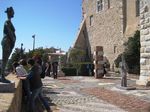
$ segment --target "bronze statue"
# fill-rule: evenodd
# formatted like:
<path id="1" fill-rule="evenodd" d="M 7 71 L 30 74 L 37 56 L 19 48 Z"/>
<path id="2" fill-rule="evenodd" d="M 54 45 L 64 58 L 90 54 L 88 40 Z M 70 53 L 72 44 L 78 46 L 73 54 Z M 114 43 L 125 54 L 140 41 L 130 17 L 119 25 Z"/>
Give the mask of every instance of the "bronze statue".
<path id="1" fill-rule="evenodd" d="M 5 21 L 3 33 L 4 33 L 4 36 L 1 43 L 2 47 L 2 61 L 1 76 L 1 82 L 7 83 L 11 82 L 7 80 L 5 78 L 5 69 L 10 55 L 14 47 L 16 39 L 15 30 L 15 29 L 11 21 L 11 18 L 15 17 L 14 16 L 14 11 L 12 7 L 10 7 L 4 12 L 7 13 L 8 20 Z"/>

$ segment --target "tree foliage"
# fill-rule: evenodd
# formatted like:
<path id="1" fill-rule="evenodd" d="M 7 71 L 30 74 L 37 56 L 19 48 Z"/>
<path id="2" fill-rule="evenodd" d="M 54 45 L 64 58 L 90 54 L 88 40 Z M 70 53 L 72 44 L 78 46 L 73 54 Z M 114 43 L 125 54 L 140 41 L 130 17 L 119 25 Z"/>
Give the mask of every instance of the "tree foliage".
<path id="1" fill-rule="evenodd" d="M 11 70 L 12 68 L 13 61 L 14 62 L 18 62 L 22 57 L 25 58 L 26 56 L 24 53 L 24 49 L 22 52 L 20 48 L 15 48 L 14 52 L 12 54 L 10 59 L 9 59 L 7 68 Z"/>
<path id="2" fill-rule="evenodd" d="M 128 41 L 125 43 L 124 42 L 125 48 L 125 50 L 123 54 L 124 55 L 126 63 L 127 63 L 128 68 L 128 72 L 130 73 L 134 73 L 139 74 L 140 72 L 140 31 L 136 31 L 133 37 L 129 37 Z M 119 63 L 121 60 L 121 56 L 122 54 L 120 54 L 115 61 L 116 66 L 118 67 Z"/>
<path id="3" fill-rule="evenodd" d="M 70 58 L 71 63 L 83 62 L 84 60 L 85 55 L 85 51 L 80 49 L 74 48 L 72 49 L 71 49 L 69 58 Z"/>
<path id="4" fill-rule="evenodd" d="M 14 52 L 12 54 L 10 59 L 8 63 L 8 69 L 12 69 L 12 63 L 16 61 L 17 63 L 21 58 L 26 59 L 31 58 L 35 56 L 41 57 L 44 62 L 48 61 L 48 53 L 52 53 L 55 52 L 56 49 L 52 47 L 50 48 L 45 48 L 45 49 L 42 47 L 40 47 L 33 50 L 30 50 L 27 52 L 26 53 L 24 49 L 21 53 L 21 49 L 19 48 L 15 48 Z"/>

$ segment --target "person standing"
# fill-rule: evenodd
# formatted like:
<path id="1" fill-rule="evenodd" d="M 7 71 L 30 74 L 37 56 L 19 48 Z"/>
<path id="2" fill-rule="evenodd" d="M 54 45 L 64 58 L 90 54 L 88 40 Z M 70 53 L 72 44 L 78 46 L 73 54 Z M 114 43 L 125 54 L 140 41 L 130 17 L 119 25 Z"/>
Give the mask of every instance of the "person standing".
<path id="1" fill-rule="evenodd" d="M 42 60 L 40 56 L 35 56 L 32 58 L 35 62 L 35 66 L 36 64 L 39 68 L 39 71 L 40 77 L 44 79 L 45 77 L 45 64 Z"/>
<path id="2" fill-rule="evenodd" d="M 51 66 L 49 62 L 46 62 L 45 65 L 46 67 L 45 72 L 45 76 L 49 76 L 50 78 L 50 74 Z"/>
<path id="3" fill-rule="evenodd" d="M 52 67 L 53 73 L 54 80 L 55 79 L 57 79 L 58 67 L 58 62 L 53 62 L 52 65 L 53 69 Z"/>
<path id="4" fill-rule="evenodd" d="M 13 67 L 16 73 L 17 77 L 17 78 L 21 79 L 22 83 L 23 93 L 23 100 L 25 100 L 27 105 L 26 109 L 28 112 L 29 108 L 29 104 L 31 95 L 29 82 L 28 77 L 27 79 L 28 74 L 25 68 L 27 67 L 27 65 L 26 60 L 23 59 L 19 61 L 19 64 L 18 62 L 14 62 L 13 65 Z"/>
<path id="5" fill-rule="evenodd" d="M 39 68 L 35 63 L 34 59 L 29 59 L 28 62 L 28 64 L 30 68 L 28 77 L 29 79 L 31 92 L 31 96 L 30 100 L 31 106 L 30 104 L 31 108 L 30 112 L 39 112 L 36 110 L 35 103 L 36 98 L 40 97 L 39 98 L 45 107 L 47 111 L 47 112 L 51 112 L 50 109 L 50 108 L 47 101 L 45 100 L 42 94 L 42 84 L 43 86 L 41 79 L 39 71 Z"/>

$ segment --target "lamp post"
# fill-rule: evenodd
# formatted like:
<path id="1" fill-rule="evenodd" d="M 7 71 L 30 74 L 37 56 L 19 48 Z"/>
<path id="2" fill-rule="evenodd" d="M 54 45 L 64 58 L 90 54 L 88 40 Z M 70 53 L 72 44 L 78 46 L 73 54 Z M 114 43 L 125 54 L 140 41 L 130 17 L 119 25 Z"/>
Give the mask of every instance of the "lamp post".
<path id="1" fill-rule="evenodd" d="M 32 36 L 33 40 L 33 51 L 35 48 L 35 34 Z"/>
<path id="2" fill-rule="evenodd" d="M 20 59 L 24 58 L 23 57 L 23 43 L 21 43 L 20 55 Z"/>
<path id="3" fill-rule="evenodd" d="M 23 51 L 23 43 L 21 43 L 21 54 Z"/>

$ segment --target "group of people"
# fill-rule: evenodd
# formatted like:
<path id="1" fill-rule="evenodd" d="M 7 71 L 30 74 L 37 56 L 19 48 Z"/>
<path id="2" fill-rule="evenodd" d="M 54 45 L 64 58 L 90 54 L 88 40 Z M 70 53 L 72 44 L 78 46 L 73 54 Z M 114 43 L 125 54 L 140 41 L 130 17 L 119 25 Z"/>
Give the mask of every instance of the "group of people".
<path id="1" fill-rule="evenodd" d="M 38 98 L 41 101 L 45 108 L 46 108 L 47 112 L 51 112 L 50 109 L 48 102 L 46 101 L 42 94 L 42 87 L 43 83 L 42 85 L 41 75 L 43 71 L 42 68 L 41 64 L 41 60 L 36 59 L 32 58 L 31 58 L 26 61 L 25 59 L 22 59 L 18 62 L 14 62 L 13 65 L 14 70 L 18 78 L 22 80 L 23 91 L 24 91 L 26 97 L 25 97 L 27 104 L 26 102 L 27 106 L 27 110 L 25 111 L 30 112 L 38 112 L 37 108 L 35 104 L 35 102 Z"/>
<path id="2" fill-rule="evenodd" d="M 50 112 L 50 108 L 47 101 L 46 101 L 42 95 L 42 83 L 41 78 L 42 74 L 44 77 L 45 73 L 49 73 L 48 68 L 47 66 L 44 72 L 43 70 L 42 61 L 39 59 L 33 58 L 29 58 L 31 59 L 25 60 L 23 59 L 18 62 L 14 62 L 13 65 L 14 70 L 18 78 L 22 80 L 23 90 L 26 96 L 27 107 L 27 111 L 25 112 L 39 112 L 36 110 L 35 101 L 38 97 L 39 98 L 45 107 L 47 111 L 48 112 Z M 1 43 L 2 47 L 2 60 L 3 60 L 1 73 L 1 77 L 0 81 L 3 82 L 7 83 L 11 82 L 7 80 L 5 78 L 5 70 L 8 60 L 9 57 L 15 45 L 16 37 L 15 33 L 15 29 L 11 21 L 11 20 L 14 16 L 14 11 L 12 7 L 8 7 L 5 12 L 6 14 L 7 12 L 7 19 L 4 25 L 4 31 L 3 29 L 4 36 Z M 57 66 L 55 67 L 54 65 L 53 70 L 54 78 L 57 78 Z"/>
<path id="3" fill-rule="evenodd" d="M 45 76 L 49 76 L 55 78 L 53 79 L 57 79 L 58 71 L 58 62 L 54 62 L 52 63 L 46 62 L 44 66 L 43 65 L 44 73 L 42 75 L 43 79 Z"/>

